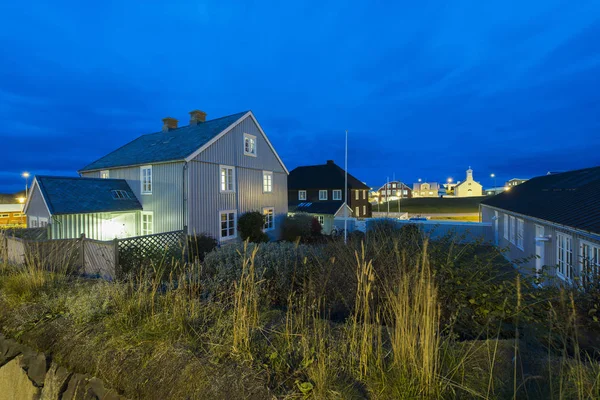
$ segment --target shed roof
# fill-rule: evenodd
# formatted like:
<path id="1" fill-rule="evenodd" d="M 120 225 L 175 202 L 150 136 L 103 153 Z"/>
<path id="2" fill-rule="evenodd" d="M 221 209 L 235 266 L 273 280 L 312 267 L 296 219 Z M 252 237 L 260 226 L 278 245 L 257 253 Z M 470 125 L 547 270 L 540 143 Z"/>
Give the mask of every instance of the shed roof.
<path id="1" fill-rule="evenodd" d="M 38 186 L 51 215 L 108 212 L 116 212 L 142 210 L 142 206 L 128 184 L 124 179 L 111 179 L 68 177 L 36 176 L 33 189 Z M 115 199 L 112 190 L 120 190 L 126 192 L 128 198 Z"/>
<path id="2" fill-rule="evenodd" d="M 600 234 L 600 167 L 596 167 L 541 176 L 530 179 L 524 182 L 488 199 L 483 200 L 480 204 L 498 208 L 593 233 Z"/>
<path id="3" fill-rule="evenodd" d="M 81 169 L 80 171 L 86 171 L 117 167 L 183 160 L 225 130 L 249 111 L 246 111 L 210 120 L 194 125 L 183 126 L 166 132 L 160 132 L 143 135 Z"/>
<path id="4" fill-rule="evenodd" d="M 289 206 L 289 212 L 302 212 L 314 214 L 324 214 L 335 215 L 340 209 L 344 203 L 343 201 L 323 201 L 319 202 L 304 202 L 293 206 Z"/>
<path id="5" fill-rule="evenodd" d="M 345 171 L 330 159 L 326 164 L 309 166 L 300 166 L 291 171 L 288 177 L 288 189 L 344 189 Z M 370 189 L 367 185 L 348 173 L 348 189 Z"/>

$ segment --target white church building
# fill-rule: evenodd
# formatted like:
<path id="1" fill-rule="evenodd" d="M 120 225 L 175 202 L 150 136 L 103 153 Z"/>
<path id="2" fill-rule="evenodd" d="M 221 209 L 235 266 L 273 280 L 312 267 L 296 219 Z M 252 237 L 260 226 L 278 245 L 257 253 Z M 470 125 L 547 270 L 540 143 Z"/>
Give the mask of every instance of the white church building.
<path id="1" fill-rule="evenodd" d="M 458 184 L 454 187 L 454 197 L 466 197 L 483 196 L 483 189 L 481 184 L 473 180 L 473 171 L 470 166 L 466 173 L 466 179 Z"/>

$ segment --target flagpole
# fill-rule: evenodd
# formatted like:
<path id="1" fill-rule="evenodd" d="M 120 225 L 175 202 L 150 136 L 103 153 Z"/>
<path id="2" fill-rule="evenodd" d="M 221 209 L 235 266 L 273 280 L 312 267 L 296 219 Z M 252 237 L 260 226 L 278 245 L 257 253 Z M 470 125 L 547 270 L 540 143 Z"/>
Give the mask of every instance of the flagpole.
<path id="1" fill-rule="evenodd" d="M 345 134 L 345 188 L 344 211 L 344 243 L 347 244 L 347 233 L 348 203 L 348 183 L 347 179 L 348 161 L 348 132 L 346 129 Z"/>

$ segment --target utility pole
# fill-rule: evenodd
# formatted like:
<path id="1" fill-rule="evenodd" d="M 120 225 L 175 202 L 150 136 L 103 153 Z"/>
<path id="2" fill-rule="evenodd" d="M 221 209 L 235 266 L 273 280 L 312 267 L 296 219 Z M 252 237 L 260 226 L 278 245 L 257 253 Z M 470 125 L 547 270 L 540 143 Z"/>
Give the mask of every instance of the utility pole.
<path id="1" fill-rule="evenodd" d="M 347 177 L 348 173 L 348 130 L 346 130 L 345 133 L 345 189 L 344 212 L 344 243 L 347 244 L 347 233 L 348 203 L 348 181 Z"/>

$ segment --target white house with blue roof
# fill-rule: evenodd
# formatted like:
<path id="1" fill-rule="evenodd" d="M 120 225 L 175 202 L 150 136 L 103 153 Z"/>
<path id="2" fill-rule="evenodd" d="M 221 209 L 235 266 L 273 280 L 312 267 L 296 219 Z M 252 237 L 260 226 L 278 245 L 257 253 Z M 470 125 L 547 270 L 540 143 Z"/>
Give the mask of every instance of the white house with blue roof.
<path id="1" fill-rule="evenodd" d="M 243 112 L 207 121 L 205 112 L 196 110 L 191 112 L 189 125 L 180 128 L 175 118 L 164 118 L 162 131 L 141 136 L 81 169 L 79 178 L 70 178 L 80 181 L 87 188 L 92 177 L 95 182 L 103 178 L 108 182 L 125 182 L 129 188 L 127 192 L 141 205 L 141 209 L 105 212 L 101 218 L 110 218 L 110 222 L 102 223 L 84 218 L 85 214 L 94 213 L 85 208 L 88 194 L 64 193 L 64 202 L 82 204 L 80 207 L 72 206 L 72 214 L 57 214 L 49 204 L 46 208 L 49 216 L 40 215 L 38 198 L 52 203 L 58 194 L 45 192 L 39 183 L 34 185 L 26 210 L 29 226 L 39 225 L 40 218 L 48 218 L 48 224 L 62 225 L 51 229 L 53 238 L 78 237 L 82 232 L 91 237 L 106 239 L 113 235 L 132 236 L 174 231 L 186 228 L 190 234 L 208 233 L 222 242 L 237 239 L 237 218 L 246 211 L 259 211 L 265 215 L 265 231 L 273 239 L 279 238 L 281 222 L 287 213 L 287 169 L 251 111 Z M 109 232 L 102 232 L 104 226 L 110 226 Z M 91 234 L 99 229 L 100 234 Z"/>

